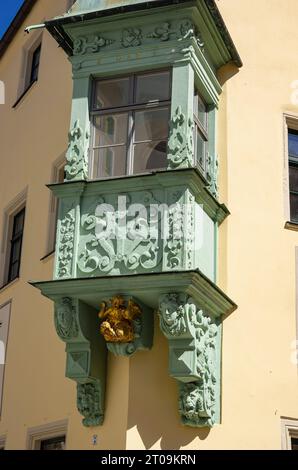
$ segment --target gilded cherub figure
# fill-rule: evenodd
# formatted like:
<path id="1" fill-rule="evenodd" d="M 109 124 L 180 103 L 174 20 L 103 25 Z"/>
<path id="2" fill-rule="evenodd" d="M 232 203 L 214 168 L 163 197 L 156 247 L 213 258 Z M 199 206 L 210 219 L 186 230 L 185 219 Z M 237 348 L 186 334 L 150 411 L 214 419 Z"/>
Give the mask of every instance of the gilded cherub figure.
<path id="1" fill-rule="evenodd" d="M 121 296 L 119 295 L 111 299 L 109 307 L 106 302 L 102 303 L 100 312 L 99 313 L 99 318 L 103 321 L 100 328 L 101 333 L 107 342 L 126 343 L 134 341 L 134 328 L 133 321 L 141 315 L 141 308 L 131 299 L 127 301 Z"/>

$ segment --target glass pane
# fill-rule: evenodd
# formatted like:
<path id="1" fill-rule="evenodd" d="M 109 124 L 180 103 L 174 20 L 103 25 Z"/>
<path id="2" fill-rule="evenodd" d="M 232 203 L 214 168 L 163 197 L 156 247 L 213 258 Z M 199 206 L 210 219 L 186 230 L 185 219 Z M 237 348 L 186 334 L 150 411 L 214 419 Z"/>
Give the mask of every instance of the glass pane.
<path id="1" fill-rule="evenodd" d="M 294 165 L 290 165 L 289 168 L 289 176 L 290 186 L 290 190 L 294 191 L 298 191 L 298 166 Z"/>
<path id="2" fill-rule="evenodd" d="M 298 132 L 292 131 L 294 130 L 289 130 L 288 134 L 288 138 L 289 156 L 292 157 L 297 157 L 298 159 Z"/>
<path id="3" fill-rule="evenodd" d="M 292 438 L 291 441 L 291 446 L 292 450 L 298 450 L 298 438 Z"/>
<path id="4" fill-rule="evenodd" d="M 170 71 L 165 72 L 143 75 L 137 77 L 136 93 L 135 102 L 138 103 L 143 103 L 151 101 L 160 100 L 170 100 Z"/>
<path id="5" fill-rule="evenodd" d="M 14 236 L 22 232 L 23 231 L 24 219 L 25 212 L 23 209 L 22 211 L 15 215 L 14 219 L 13 236 Z"/>
<path id="6" fill-rule="evenodd" d="M 133 174 L 140 173 L 150 170 L 166 168 L 167 164 L 167 141 L 160 141 L 158 142 L 153 142 L 138 144 L 134 145 L 134 159 Z"/>
<path id="7" fill-rule="evenodd" d="M 40 444 L 40 450 L 64 450 L 65 446 L 65 438 L 63 435 L 62 437 L 54 438 L 46 440 L 42 440 Z"/>
<path id="8" fill-rule="evenodd" d="M 196 158 L 197 164 L 199 164 L 203 169 L 205 166 L 205 142 L 202 137 L 199 131 L 197 129 L 196 131 Z"/>
<path id="9" fill-rule="evenodd" d="M 17 278 L 19 273 L 19 263 L 16 263 L 11 265 L 9 271 L 8 282 L 9 282 Z"/>
<path id="10" fill-rule="evenodd" d="M 290 194 L 290 215 L 291 221 L 293 221 L 298 222 L 298 195 L 294 194 Z"/>
<path id="11" fill-rule="evenodd" d="M 194 113 L 204 128 L 205 129 L 207 129 L 207 107 L 200 96 L 199 95 L 197 91 L 196 90 L 194 97 Z"/>
<path id="12" fill-rule="evenodd" d="M 95 97 L 95 108 L 104 108 L 117 107 L 124 106 L 129 104 L 129 78 L 120 78 L 122 79 L 117 79 L 100 81 L 96 82 Z"/>
<path id="13" fill-rule="evenodd" d="M 95 133 L 95 139 L 94 146 L 96 147 L 110 145 L 121 144 L 125 144 L 127 139 L 127 130 L 128 114 L 113 114 L 115 115 L 99 116 L 95 117 L 94 121 Z"/>
<path id="14" fill-rule="evenodd" d="M 20 259 L 21 243 L 21 239 L 18 239 L 12 244 L 11 249 L 11 263 L 13 263 L 19 260 Z"/>
<path id="15" fill-rule="evenodd" d="M 94 150 L 93 175 L 94 178 L 108 177 L 115 176 L 121 176 L 126 174 L 126 146 L 119 146 L 115 147 L 112 147 Z"/>
<path id="16" fill-rule="evenodd" d="M 135 142 L 138 142 L 148 140 L 162 140 L 167 139 L 168 135 L 169 127 L 169 109 L 167 108 L 147 110 L 144 111 L 135 112 Z"/>

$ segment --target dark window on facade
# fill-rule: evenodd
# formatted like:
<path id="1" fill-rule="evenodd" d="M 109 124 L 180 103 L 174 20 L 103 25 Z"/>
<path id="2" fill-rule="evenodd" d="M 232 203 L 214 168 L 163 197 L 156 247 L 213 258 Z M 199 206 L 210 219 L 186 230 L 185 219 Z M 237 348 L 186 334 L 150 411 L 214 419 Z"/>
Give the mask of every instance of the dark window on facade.
<path id="1" fill-rule="evenodd" d="M 33 83 L 38 80 L 39 67 L 40 63 L 41 48 L 41 44 L 39 44 L 39 45 L 34 51 L 32 55 L 31 71 L 30 75 L 30 79 L 29 86 Z"/>
<path id="2" fill-rule="evenodd" d="M 65 436 L 59 436 L 57 437 L 48 439 L 40 441 L 40 450 L 64 450 L 65 448 Z"/>
<path id="3" fill-rule="evenodd" d="M 205 176 L 206 168 L 206 161 L 208 149 L 208 108 L 201 97 L 197 91 L 195 91 L 194 100 L 194 137 L 195 159 L 195 164 L 201 171 Z"/>
<path id="4" fill-rule="evenodd" d="M 22 245 L 24 225 L 25 215 L 25 208 L 24 208 L 16 214 L 13 218 L 13 222 L 12 235 L 10 242 L 10 254 L 8 272 L 8 277 L 7 281 L 10 282 L 19 277 L 20 266 L 21 258 Z"/>
<path id="5" fill-rule="evenodd" d="M 298 438 L 291 438 L 291 449 L 294 450 L 298 450 Z"/>
<path id="6" fill-rule="evenodd" d="M 135 174 L 166 168 L 167 164 L 167 144 L 169 131 L 171 84 L 171 71 L 160 71 L 140 74 L 114 79 L 95 81 L 94 87 L 92 111 L 93 130 L 91 178 L 101 178 Z"/>
<path id="7" fill-rule="evenodd" d="M 288 140 L 289 162 L 289 181 L 290 203 L 290 218 L 291 222 L 298 223 L 298 131 L 290 129 L 288 131 Z"/>

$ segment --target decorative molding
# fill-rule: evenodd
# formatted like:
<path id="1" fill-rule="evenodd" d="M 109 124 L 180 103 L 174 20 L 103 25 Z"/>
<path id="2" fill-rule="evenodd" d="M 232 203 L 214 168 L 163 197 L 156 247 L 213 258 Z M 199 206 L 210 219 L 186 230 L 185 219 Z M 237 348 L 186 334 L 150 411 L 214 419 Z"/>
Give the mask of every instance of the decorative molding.
<path id="1" fill-rule="evenodd" d="M 74 40 L 74 47 L 73 52 L 74 56 L 81 55 L 83 55 L 89 52 L 91 53 L 95 53 L 100 51 L 102 47 L 108 46 L 114 43 L 116 41 L 115 40 L 103 38 L 103 37 L 99 35 L 95 35 L 89 42 L 88 38 L 83 36 L 79 37 Z"/>
<path id="2" fill-rule="evenodd" d="M 161 41 L 168 41 L 172 39 L 181 40 L 195 38 L 199 47 L 204 48 L 204 43 L 199 32 L 197 31 L 196 27 L 192 21 L 188 19 L 184 19 L 175 26 L 177 27 L 173 27 L 171 22 L 167 21 L 155 27 L 154 31 L 147 34 L 146 37 L 152 39 L 158 39 Z"/>
<path id="3" fill-rule="evenodd" d="M 192 119 L 187 119 L 180 106 L 179 105 L 171 119 L 168 146 L 168 168 L 171 169 L 187 167 L 192 166 L 194 161 L 193 136 L 193 131 L 194 125 Z"/>
<path id="4" fill-rule="evenodd" d="M 58 336 L 64 341 L 73 339 L 77 337 L 79 332 L 76 316 L 76 309 L 72 302 L 72 299 L 68 297 L 64 297 L 57 301 L 55 305 L 55 325 Z"/>
<path id="5" fill-rule="evenodd" d="M 67 278 L 71 277 L 72 273 L 72 266 L 74 246 L 75 232 L 75 205 L 76 204 L 72 203 L 64 215 L 59 225 L 59 241 L 58 245 L 57 266 L 57 278 Z"/>
<path id="6" fill-rule="evenodd" d="M 208 188 L 212 195 L 216 198 L 218 198 L 218 159 L 216 156 L 212 157 L 208 151 L 206 159 L 206 178 L 208 182 Z"/>
<path id="7" fill-rule="evenodd" d="M 170 355 L 170 375 L 179 381 L 179 409 L 183 423 L 195 427 L 213 426 L 215 422 L 216 408 L 218 409 L 220 405 L 217 395 L 216 389 L 219 379 L 217 371 L 220 363 L 220 351 L 217 345 L 218 323 L 199 308 L 192 298 L 183 293 L 172 293 L 161 296 L 159 311 L 161 330 L 169 341 Z"/>
<path id="8" fill-rule="evenodd" d="M 69 145 L 67 155 L 67 164 L 65 168 L 66 176 L 66 180 L 82 179 L 86 179 L 88 174 L 87 151 L 89 143 L 89 139 L 90 135 L 88 131 L 84 133 L 79 121 L 80 120 L 76 120 L 72 128 L 69 133 Z"/>
<path id="9" fill-rule="evenodd" d="M 122 35 L 121 44 L 124 48 L 140 46 L 142 43 L 143 38 L 142 35 L 142 30 L 139 28 L 127 28 L 122 31 Z"/>
<path id="10" fill-rule="evenodd" d="M 101 425 L 103 424 L 104 415 L 104 411 L 101 406 L 102 401 L 100 397 L 101 389 L 98 381 L 86 383 L 77 383 L 77 406 L 78 410 L 82 416 L 84 416 L 83 422 L 84 426 L 89 427 Z"/>
<path id="11" fill-rule="evenodd" d="M 111 201 L 107 197 L 105 201 L 100 195 L 82 217 L 81 222 L 82 233 L 79 247 L 77 264 L 79 269 L 84 275 L 98 274 L 109 274 L 115 270 L 120 271 L 121 273 L 134 272 L 138 270 L 149 271 L 155 270 L 162 260 L 162 249 L 159 230 L 150 232 L 150 236 L 148 236 L 148 230 L 147 221 L 138 213 L 131 215 L 127 214 L 126 224 L 126 234 L 120 237 L 115 235 L 122 230 L 121 223 L 119 221 L 122 217 L 121 211 L 115 211 L 115 221 L 111 221 L 107 211 L 102 215 L 95 215 L 97 206 L 103 203 Z M 148 215 L 150 204 L 157 204 L 158 202 L 153 193 L 149 191 L 139 192 L 138 203 L 145 205 Z M 114 225 L 114 232 L 110 236 L 109 232 L 104 232 L 110 224 Z M 139 235 L 131 235 L 138 225 L 140 227 Z M 125 196 L 129 200 L 137 193 L 130 193 Z M 96 233 L 99 228 L 100 234 Z"/>

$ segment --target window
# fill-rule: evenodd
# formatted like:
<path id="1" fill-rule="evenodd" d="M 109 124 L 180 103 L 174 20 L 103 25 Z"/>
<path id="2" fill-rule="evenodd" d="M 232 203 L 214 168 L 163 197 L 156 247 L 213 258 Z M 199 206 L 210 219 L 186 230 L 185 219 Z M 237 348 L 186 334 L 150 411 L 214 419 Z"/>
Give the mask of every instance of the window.
<path id="1" fill-rule="evenodd" d="M 40 450 L 64 450 L 65 448 L 65 435 L 57 437 L 43 440 L 40 441 Z"/>
<path id="2" fill-rule="evenodd" d="M 39 44 L 39 45 L 34 51 L 32 55 L 31 68 L 29 86 L 30 86 L 38 79 L 38 75 L 40 62 L 41 48 L 41 44 Z"/>
<path id="3" fill-rule="evenodd" d="M 298 438 L 292 438 L 291 441 L 291 449 L 294 450 L 298 450 Z"/>
<path id="4" fill-rule="evenodd" d="M 281 422 L 282 430 L 282 448 L 285 450 L 298 450 L 298 420 L 293 419 L 289 418 L 282 418 Z"/>
<path id="5" fill-rule="evenodd" d="M 27 449 L 32 450 L 66 450 L 66 440 L 67 428 L 68 424 L 67 420 L 57 422 L 44 425 L 29 429 L 27 437 Z"/>
<path id="6" fill-rule="evenodd" d="M 290 206 L 290 221 L 294 223 L 298 223 L 298 130 L 288 128 L 288 145 L 289 167 L 289 184 Z"/>
<path id="7" fill-rule="evenodd" d="M 102 178 L 136 174 L 158 169 L 166 168 L 167 154 L 167 144 L 169 129 L 170 107 L 170 71 L 163 71 L 136 75 L 114 79 L 95 81 L 94 88 L 92 110 L 93 133 L 91 174 L 91 178 Z"/>
<path id="8" fill-rule="evenodd" d="M 202 99 L 197 91 L 195 91 L 194 98 L 194 137 L 195 159 L 195 164 L 201 171 L 205 176 L 206 170 L 206 161 L 208 149 L 208 111 L 207 106 Z"/>
<path id="9" fill-rule="evenodd" d="M 5 437 L 0 437 L 0 451 L 5 450 L 5 441 L 6 441 Z"/>
<path id="10" fill-rule="evenodd" d="M 8 283 L 19 277 L 20 266 L 21 260 L 21 256 L 23 236 L 25 216 L 25 208 L 22 208 L 18 213 L 14 215 L 13 220 L 12 235 L 10 243 L 10 255 L 7 281 Z"/>
<path id="11" fill-rule="evenodd" d="M 48 237 L 46 249 L 46 255 L 42 260 L 48 256 L 55 251 L 56 237 L 57 226 L 58 214 L 58 200 L 52 193 L 50 201 L 49 221 L 48 230 Z M 52 176 L 51 181 L 55 183 L 63 183 L 65 178 L 65 163 L 66 165 L 64 154 L 53 164 Z"/>

